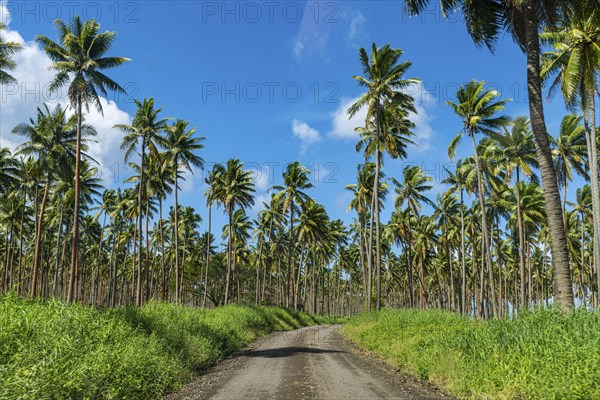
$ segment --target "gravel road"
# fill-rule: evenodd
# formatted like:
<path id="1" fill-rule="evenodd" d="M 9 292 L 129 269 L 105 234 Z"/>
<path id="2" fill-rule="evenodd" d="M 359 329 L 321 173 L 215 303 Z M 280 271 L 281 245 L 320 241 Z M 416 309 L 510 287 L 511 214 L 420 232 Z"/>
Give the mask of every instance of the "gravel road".
<path id="1" fill-rule="evenodd" d="M 347 399 L 365 400 L 370 399 L 449 399 L 444 394 L 396 371 L 378 358 L 363 352 L 339 334 L 337 325 L 304 328 L 286 332 L 277 332 L 264 337 L 204 374 L 178 391 L 167 396 L 164 400 L 200 400 L 209 399 L 230 400 L 234 399 L 255 400 L 273 399 L 277 400 L 320 399 L 328 400 Z"/>

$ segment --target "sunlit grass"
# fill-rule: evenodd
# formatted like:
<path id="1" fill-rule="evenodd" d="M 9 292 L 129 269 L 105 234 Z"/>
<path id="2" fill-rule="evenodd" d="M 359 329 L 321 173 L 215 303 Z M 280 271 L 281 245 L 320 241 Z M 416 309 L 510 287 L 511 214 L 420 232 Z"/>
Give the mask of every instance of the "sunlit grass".
<path id="1" fill-rule="evenodd" d="M 474 321 L 452 313 L 437 311 L 384 310 L 379 313 L 364 314 L 351 320 L 343 329 L 343 333 L 364 347 L 383 356 L 409 373 L 442 386 L 449 392 L 462 398 L 525 399 L 600 399 L 600 314 L 581 311 L 567 316 L 555 310 L 528 312 L 513 320 L 497 320 L 488 322 Z"/>
<path id="2" fill-rule="evenodd" d="M 189 380 L 197 370 L 210 366 L 260 336 L 275 330 L 285 330 L 325 322 L 324 319 L 281 309 L 266 307 L 230 306 L 209 310 L 166 304 L 152 303 L 140 308 L 101 309 L 76 305 L 66 305 L 53 301 L 44 304 L 8 296 L 0 297 L 0 399 L 123 399 L 156 398 Z"/>

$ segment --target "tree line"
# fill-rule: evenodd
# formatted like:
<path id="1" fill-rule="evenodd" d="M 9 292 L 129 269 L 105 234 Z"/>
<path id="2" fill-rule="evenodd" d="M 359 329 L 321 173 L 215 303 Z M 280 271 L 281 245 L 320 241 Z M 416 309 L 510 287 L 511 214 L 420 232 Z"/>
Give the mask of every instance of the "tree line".
<path id="1" fill-rule="evenodd" d="M 211 307 L 234 302 L 268 304 L 338 315 L 387 306 L 445 308 L 484 318 L 504 316 L 518 309 L 556 305 L 568 310 L 576 304 L 597 308 L 600 282 L 600 202 L 595 105 L 600 58 L 600 12 L 598 0 L 587 0 L 575 7 L 569 2 L 463 1 L 442 2 L 445 12 L 461 11 L 473 40 L 492 49 L 502 31 L 508 31 L 526 54 L 530 116 L 509 116 L 503 111 L 510 100 L 477 79 L 462 84 L 448 105 L 456 116 L 457 135 L 448 145 L 448 157 L 454 161 L 459 142 L 468 140 L 473 153 L 445 171 L 446 190 L 431 199 L 432 181 L 419 166 L 407 165 L 399 177 L 385 175 L 384 159 L 406 159 L 414 127 L 409 115 L 416 112 L 414 100 L 406 90 L 420 80 L 406 77 L 412 64 L 402 59 L 404 52 L 389 45 L 358 51 L 362 75 L 353 76 L 364 94 L 347 110 L 349 118 L 366 108 L 364 125 L 356 128 L 359 138 L 356 147 L 365 160 L 357 166 L 356 182 L 345 187 L 353 196 L 349 207 L 356 215 L 349 226 L 328 216 L 326 209 L 311 196 L 310 171 L 297 161 L 288 165 L 282 176 L 283 184 L 270 187 L 270 197 L 253 220 L 246 212 L 255 203 L 254 175 L 236 158 L 205 171 L 206 229 L 201 229 L 202 216 L 192 207 L 179 204 L 178 191 L 186 173 L 203 169 L 203 140 L 188 121 L 167 117 L 152 97 L 138 100 L 131 125 L 115 125 L 123 134 L 121 147 L 134 174 L 127 179 L 129 187 L 106 190 L 97 176 L 97 163 L 87 152 L 98 132 L 84 121 L 90 106 L 102 111 L 100 100 L 108 91 L 125 92 L 104 71 L 128 63 L 128 58 L 107 56 L 116 34 L 101 31 L 97 22 L 76 17 L 68 24 L 57 20 L 57 41 L 43 36 L 36 38 L 51 60 L 55 75 L 49 87 L 55 92 L 66 86 L 68 107 L 41 105 L 32 118 L 12 130 L 25 141 L 14 150 L 0 150 L 0 214 L 2 270 L 1 289 L 29 297 L 114 306 L 159 300 Z M 557 132 L 547 132 L 543 110 L 543 84 L 550 93 L 561 93 L 568 110 Z M 21 46 L 0 40 L 0 84 L 13 83 L 14 55 Z M 226 213 L 227 222 L 220 232 L 211 225 L 214 208 Z M 575 174 L 588 182 L 576 190 L 576 202 L 566 201 Z M 412 13 L 424 12 L 428 1 L 405 1 Z M 395 206 L 388 221 L 381 220 L 381 210 L 392 200 Z M 172 195 L 173 205 L 166 211 L 163 204 Z"/>

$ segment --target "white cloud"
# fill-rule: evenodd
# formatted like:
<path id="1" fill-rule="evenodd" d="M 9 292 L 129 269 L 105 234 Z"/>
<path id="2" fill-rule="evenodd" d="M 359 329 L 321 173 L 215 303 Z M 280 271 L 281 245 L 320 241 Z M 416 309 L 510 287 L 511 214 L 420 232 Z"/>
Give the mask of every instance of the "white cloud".
<path id="1" fill-rule="evenodd" d="M 308 146 L 317 143 L 321 141 L 321 137 L 318 131 L 308 125 L 308 124 L 297 119 L 293 119 L 292 122 L 292 131 L 293 135 L 301 140 L 302 144 L 302 151 L 304 152 Z"/>
<path id="2" fill-rule="evenodd" d="M 433 114 L 435 107 L 435 103 L 431 94 L 424 89 L 422 84 L 419 83 L 407 88 L 406 92 L 415 98 L 415 106 L 417 113 L 410 113 L 409 118 L 415 125 L 413 131 L 414 135 L 412 140 L 418 145 L 414 148 L 418 151 L 424 151 L 430 149 L 430 142 L 433 138 L 435 133 L 430 123 L 434 120 Z M 360 136 L 354 129 L 365 125 L 365 121 L 367 109 L 365 106 L 352 118 L 348 119 L 347 109 L 358 100 L 358 97 L 349 99 L 342 99 L 338 107 L 331 115 L 331 129 L 327 135 L 337 139 L 348 139 L 357 140 Z"/>
<path id="3" fill-rule="evenodd" d="M 18 67 L 11 73 L 19 83 L 8 85 L 0 86 L 0 146 L 8 147 L 12 149 L 24 141 L 22 137 L 13 135 L 10 131 L 19 123 L 28 121 L 31 117 L 35 116 L 36 108 L 41 106 L 45 103 L 52 109 L 58 104 L 67 107 L 66 89 L 53 94 L 48 91 L 48 86 L 53 77 L 54 72 L 48 69 L 52 62 L 35 41 L 25 41 L 18 31 L 11 30 L 9 25 L 7 30 L 1 33 L 5 40 L 21 43 L 23 48 L 14 57 Z M 103 178 L 106 184 L 116 183 L 120 184 L 129 170 L 123 163 L 123 154 L 119 149 L 121 143 L 122 133 L 112 128 L 116 124 L 130 124 L 132 119 L 128 113 L 120 109 L 114 101 L 101 98 L 101 103 L 103 110 L 103 116 L 93 106 L 85 115 L 85 122 L 95 127 L 98 133 L 95 143 L 90 143 L 89 150 L 90 155 L 99 162 Z M 7 10 L 5 2 L 0 2 L 0 20 L 10 23 L 10 15 Z"/>
<path id="4" fill-rule="evenodd" d="M 359 97 L 354 98 L 345 98 L 341 99 L 340 104 L 336 110 L 331 115 L 331 120 L 332 128 L 328 134 L 330 136 L 339 139 L 351 139 L 355 140 L 359 138 L 359 134 L 355 132 L 355 128 L 364 126 L 367 112 L 367 108 L 364 107 L 357 113 L 353 117 L 349 119 L 347 112 L 348 108 L 357 101 Z"/>

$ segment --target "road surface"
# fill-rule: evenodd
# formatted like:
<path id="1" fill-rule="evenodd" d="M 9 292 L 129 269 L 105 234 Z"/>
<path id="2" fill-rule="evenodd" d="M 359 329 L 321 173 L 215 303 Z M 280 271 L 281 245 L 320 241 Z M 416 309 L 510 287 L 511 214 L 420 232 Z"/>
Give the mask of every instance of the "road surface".
<path id="1" fill-rule="evenodd" d="M 211 399 L 215 400 L 252 399 L 260 400 L 273 399 L 277 400 L 320 399 L 328 400 L 345 399 L 367 400 L 374 399 L 448 399 L 443 394 L 430 387 L 418 383 L 413 379 L 402 375 L 380 360 L 361 351 L 338 333 L 339 325 L 311 327 L 285 332 L 277 332 L 260 339 L 248 348 L 237 353 L 232 357 L 204 374 L 177 392 L 165 397 L 169 400 L 198 400 Z"/>

